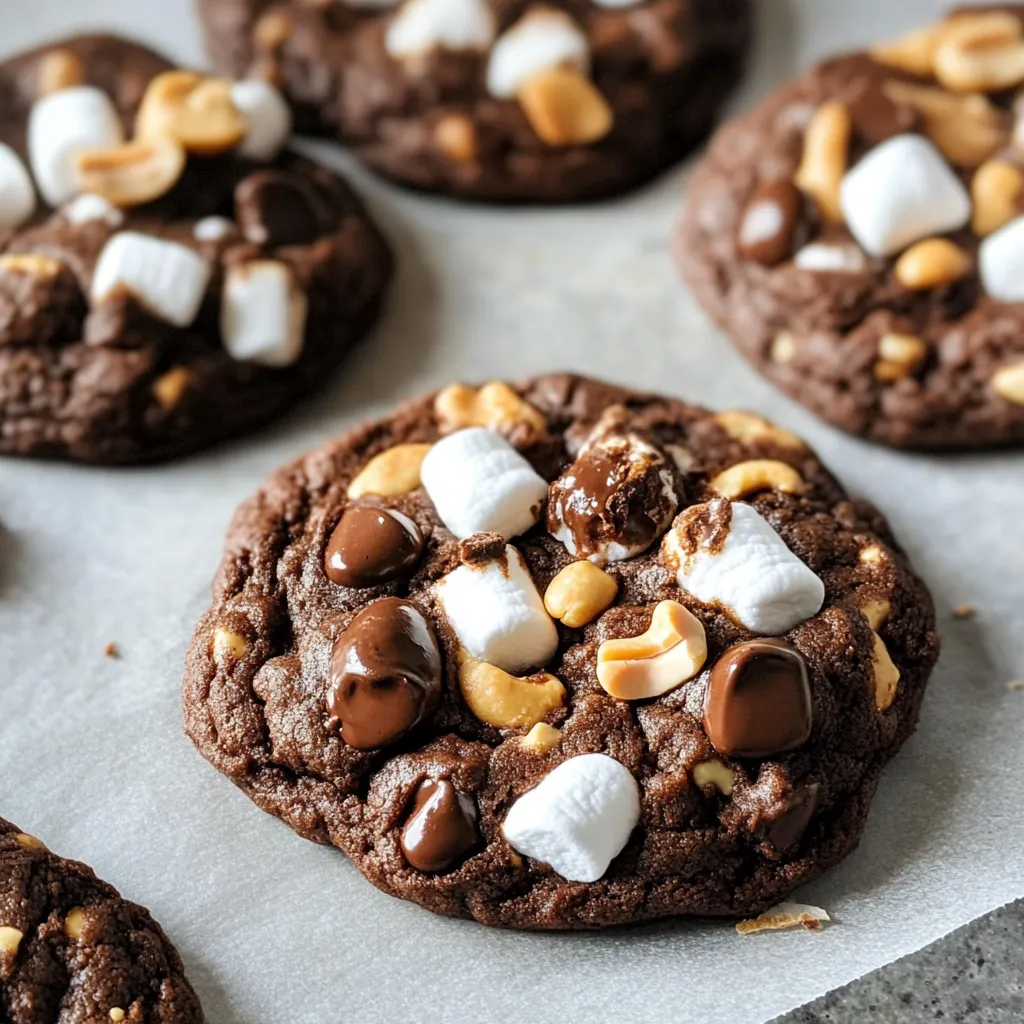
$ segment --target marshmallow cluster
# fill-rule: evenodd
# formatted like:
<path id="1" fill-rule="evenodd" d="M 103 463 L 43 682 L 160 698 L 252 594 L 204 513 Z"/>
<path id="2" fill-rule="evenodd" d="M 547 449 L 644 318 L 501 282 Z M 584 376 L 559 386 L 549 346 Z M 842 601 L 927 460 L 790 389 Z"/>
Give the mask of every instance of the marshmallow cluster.
<path id="1" fill-rule="evenodd" d="M 566 13 L 550 8 L 535 7 L 530 9 L 498 39 L 492 50 L 487 71 L 487 89 L 497 99 L 513 99 L 528 80 L 541 72 L 560 66 L 571 66 L 585 76 L 589 71 L 590 57 L 588 39 L 580 26 Z"/>
<path id="2" fill-rule="evenodd" d="M 303 349 L 308 306 L 307 299 L 288 265 L 274 260 L 255 260 L 247 263 L 231 265 L 225 276 L 222 294 L 220 325 L 223 345 L 232 358 L 271 367 L 285 367 L 297 361 Z"/>
<path id="3" fill-rule="evenodd" d="M 35 191 L 29 172 L 16 152 L 8 145 L 0 143 L 0 229 L 16 228 L 29 219 L 34 211 L 36 203 Z"/>
<path id="4" fill-rule="evenodd" d="M 625 846 L 640 817 L 639 788 L 632 774 L 619 762 L 604 754 L 594 753 L 573 757 L 559 765 L 535 787 L 517 800 L 507 814 L 502 830 L 504 838 L 520 854 L 548 864 L 561 876 L 571 881 L 594 882 L 604 875 L 612 861 Z"/>
<path id="5" fill-rule="evenodd" d="M 979 248 L 978 261 L 981 280 L 986 292 L 997 301 L 1008 302 L 1024 302 L 1024 217 L 1018 217 L 984 240 Z"/>
<path id="6" fill-rule="evenodd" d="M 400 59 L 415 57 L 426 54 L 435 49 L 457 50 L 486 50 L 495 39 L 497 28 L 494 14 L 486 0 L 406 0 L 388 27 L 385 39 L 385 50 L 393 57 Z"/>
<path id="7" fill-rule="evenodd" d="M 279 90 L 267 82 L 259 79 L 245 79 L 232 84 L 230 93 L 232 102 L 248 121 L 248 132 L 236 148 L 239 155 L 255 161 L 266 162 L 274 159 L 283 147 L 292 130 L 292 116 L 289 106 Z"/>
<path id="8" fill-rule="evenodd" d="M 517 673 L 546 663 L 557 650 L 558 634 L 553 621 L 547 612 L 520 553 L 513 546 L 506 546 L 503 558 L 489 562 L 462 565 L 441 579 L 437 585 L 437 596 L 450 624 L 461 644 L 471 656 L 510 673 Z"/>
<path id="9" fill-rule="evenodd" d="M 422 483 L 444 524 L 456 537 L 463 539 L 477 533 L 494 532 L 510 539 L 526 531 L 537 522 L 540 508 L 547 494 L 547 484 L 507 440 L 491 430 L 482 427 L 462 430 L 445 437 L 432 447 L 423 462 L 421 470 Z"/>

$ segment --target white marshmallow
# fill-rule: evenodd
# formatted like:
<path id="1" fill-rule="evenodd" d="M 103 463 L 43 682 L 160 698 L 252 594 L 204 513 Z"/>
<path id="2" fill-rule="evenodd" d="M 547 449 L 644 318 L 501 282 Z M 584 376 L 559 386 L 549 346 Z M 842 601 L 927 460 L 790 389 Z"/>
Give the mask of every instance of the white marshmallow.
<path id="1" fill-rule="evenodd" d="M 29 219 L 35 210 L 36 198 L 31 176 L 18 154 L 8 145 L 0 143 L 0 228 L 16 228 Z"/>
<path id="2" fill-rule="evenodd" d="M 534 788 L 518 799 L 509 810 L 502 828 L 503 837 L 519 853 L 548 864 L 561 876 L 571 881 L 594 882 L 601 878 L 626 844 L 640 817 L 639 788 L 632 774 L 619 762 L 604 754 L 593 753 L 573 757 L 559 765 Z"/>
<path id="3" fill-rule="evenodd" d="M 987 293 L 998 301 L 1010 303 L 1024 302 L 1024 216 L 1015 219 L 998 231 L 984 239 L 980 246 L 978 258 L 981 281 Z"/>
<path id="4" fill-rule="evenodd" d="M 506 546 L 504 558 L 488 562 L 462 565 L 441 579 L 437 585 L 437 595 L 451 626 L 463 647 L 475 658 L 512 674 L 543 665 L 555 654 L 558 641 L 557 630 L 543 603 L 520 553 L 513 546 Z"/>
<path id="5" fill-rule="evenodd" d="M 279 90 L 269 83 L 258 79 L 247 79 L 233 83 L 231 90 L 231 99 L 235 106 L 247 119 L 249 126 L 247 134 L 237 146 L 237 152 L 246 158 L 262 162 L 270 161 L 280 152 L 291 133 L 292 119 L 290 108 Z"/>
<path id="6" fill-rule="evenodd" d="M 803 270 L 814 272 L 855 274 L 864 272 L 867 268 L 867 260 L 863 252 L 854 244 L 811 243 L 800 249 L 794 256 L 794 265 Z"/>
<path id="7" fill-rule="evenodd" d="M 588 40 L 584 32 L 574 19 L 564 12 L 546 8 L 531 8 L 499 38 L 492 50 L 487 71 L 487 87 L 492 96 L 501 99 L 514 99 L 525 82 L 540 72 L 564 65 L 572 66 L 585 76 L 589 73 L 590 57 Z"/>
<path id="8" fill-rule="evenodd" d="M 123 231 L 110 238 L 101 252 L 94 271 L 90 292 L 91 301 L 96 304 L 107 298 L 119 287 L 125 288 L 151 314 L 178 327 L 189 326 L 197 316 L 212 271 L 207 261 L 190 249 L 178 243 L 131 231 Z"/>
<path id="9" fill-rule="evenodd" d="M 84 149 L 105 149 L 119 145 L 123 140 L 122 126 L 112 102 L 102 90 L 89 86 L 77 86 L 58 91 L 39 99 L 31 109 L 28 124 L 28 149 L 31 167 L 39 190 L 46 202 L 56 208 L 80 192 L 73 163 L 76 153 Z"/>
<path id="10" fill-rule="evenodd" d="M 369 10 L 385 10 L 397 6 L 399 0 L 342 0 L 344 5 L 351 8 Z"/>
<path id="11" fill-rule="evenodd" d="M 306 295 L 299 287 L 291 270 L 286 264 L 271 260 L 254 260 L 247 263 L 231 265 L 225 276 L 221 309 L 221 330 L 224 347 L 234 359 L 272 367 L 283 367 L 293 364 L 300 356 L 303 348 L 308 305 Z"/>
<path id="12" fill-rule="evenodd" d="M 509 540 L 531 528 L 538 520 L 540 507 L 547 493 L 547 484 L 506 439 L 486 428 L 469 428 L 449 435 L 433 445 L 422 464 L 420 480 L 446 527 L 458 538 L 463 539 L 476 533 L 495 532 Z"/>
<path id="13" fill-rule="evenodd" d="M 840 192 L 842 210 L 849 229 L 864 250 L 875 256 L 893 255 L 922 238 L 959 229 L 969 222 L 973 208 L 966 190 L 937 148 L 922 135 L 904 134 L 892 138 L 875 147 L 844 176 Z"/>
<path id="14" fill-rule="evenodd" d="M 391 56 L 399 59 L 420 56 L 438 48 L 452 51 L 467 50 L 486 50 L 494 41 L 497 31 L 495 15 L 485 0 L 406 0 L 388 27 L 385 38 L 385 48 Z"/>
<path id="15" fill-rule="evenodd" d="M 820 612 L 825 596 L 824 583 L 789 548 L 767 521 L 750 505 L 732 502 L 730 528 L 724 544 L 716 551 L 699 548 L 695 551 L 683 548 L 678 530 L 669 531 L 663 542 L 662 551 L 666 563 L 676 570 L 679 585 L 705 603 L 716 603 L 730 610 L 741 623 L 753 632 L 766 635 L 780 635 Z"/>
<path id="16" fill-rule="evenodd" d="M 197 241 L 206 242 L 213 242 L 221 240 L 235 233 L 237 228 L 235 222 L 227 218 L 219 216 L 208 216 L 197 221 L 193 227 L 193 236 Z"/>
<path id="17" fill-rule="evenodd" d="M 64 217 L 71 222 L 78 225 L 94 221 L 102 221 L 112 227 L 118 227 L 123 223 L 125 218 L 123 212 L 102 196 L 94 193 L 83 193 L 64 206 L 61 211 Z"/>

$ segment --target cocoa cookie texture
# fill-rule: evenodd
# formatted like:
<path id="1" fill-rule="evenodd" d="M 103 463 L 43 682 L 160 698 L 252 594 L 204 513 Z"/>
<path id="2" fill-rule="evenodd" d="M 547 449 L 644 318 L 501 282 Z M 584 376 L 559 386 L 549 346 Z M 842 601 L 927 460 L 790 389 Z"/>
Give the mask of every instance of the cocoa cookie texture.
<path id="1" fill-rule="evenodd" d="M 180 956 L 147 910 L 122 898 L 113 887 L 99 880 L 87 866 L 55 856 L 39 840 L 0 818 L 0 1016 L 13 1024 L 30 1024 L 58 1020 L 72 1024 L 201 1024 L 204 1018 L 198 999 L 186 979 Z"/>
<path id="2" fill-rule="evenodd" d="M 877 510 L 849 497 L 799 438 L 751 413 L 720 413 L 574 376 L 558 374 L 521 384 L 454 385 L 348 434 L 275 473 L 235 515 L 209 609 L 198 625 L 187 658 L 183 705 L 187 732 L 204 756 L 257 803 L 306 838 L 338 847 L 378 888 L 437 912 L 515 929 L 582 929 L 681 914 L 744 915 L 761 912 L 856 847 L 881 770 L 913 730 L 938 647 L 932 602 Z"/>
<path id="3" fill-rule="evenodd" d="M 244 0 L 198 0 L 209 51 L 217 65 L 234 75 L 260 75 L 280 85 L 292 101 L 301 130 L 336 136 L 381 174 L 414 187 L 480 200 L 554 202 L 591 199 L 622 192 L 649 179 L 686 154 L 708 133 L 728 92 L 739 79 L 751 32 L 751 4 L 746 0 L 582 0 L 385 0 L 381 3 Z"/>
<path id="4" fill-rule="evenodd" d="M 1024 5 L 963 10 L 892 43 L 826 61 L 721 129 L 693 178 L 674 248 L 688 287 L 756 368 L 815 413 L 844 430 L 895 447 L 951 450 L 1024 441 L 1024 136 L 1019 119 L 1024 75 Z"/>
<path id="5" fill-rule="evenodd" d="M 0 453 L 128 464 L 176 456 L 262 424 L 320 385 L 374 322 L 391 274 L 392 256 L 357 197 L 339 177 L 283 148 L 292 120 L 282 97 L 263 82 L 230 83 L 179 70 L 148 49 L 113 36 L 79 36 L 0 63 Z"/>

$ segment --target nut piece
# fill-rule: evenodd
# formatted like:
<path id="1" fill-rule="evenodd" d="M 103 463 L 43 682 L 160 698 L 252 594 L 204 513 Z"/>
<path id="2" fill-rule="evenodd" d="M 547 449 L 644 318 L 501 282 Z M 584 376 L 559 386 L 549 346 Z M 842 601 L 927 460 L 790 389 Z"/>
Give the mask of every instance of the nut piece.
<path id="1" fill-rule="evenodd" d="M 874 377 L 881 382 L 890 382 L 908 377 L 914 373 L 924 361 L 927 355 L 927 344 L 915 336 L 891 333 L 883 336 L 879 341 L 878 352 L 879 359 L 875 364 Z"/>
<path id="2" fill-rule="evenodd" d="M 891 604 L 886 598 L 870 597 L 860 603 L 860 610 L 873 630 L 877 631 L 887 620 L 891 611 Z"/>
<path id="3" fill-rule="evenodd" d="M 852 127 L 851 117 L 846 107 L 835 101 L 823 103 L 816 111 L 806 129 L 802 161 L 794 180 L 797 186 L 816 203 L 826 221 L 835 224 L 842 224 L 844 220 L 840 200 L 840 186 L 847 169 L 848 153 Z"/>
<path id="4" fill-rule="evenodd" d="M 897 261 L 894 270 L 895 277 L 903 287 L 913 290 L 926 290 L 955 282 L 965 276 L 972 267 L 971 257 L 963 250 L 946 238 L 930 238 L 912 245 Z"/>
<path id="5" fill-rule="evenodd" d="M 616 580 L 592 562 L 586 561 L 575 561 L 563 568 L 550 583 L 544 595 L 545 608 L 551 616 L 571 628 L 580 628 L 593 620 L 611 605 L 615 598 L 618 588 Z"/>
<path id="6" fill-rule="evenodd" d="M 473 714 L 480 720 L 497 728 L 512 728 L 534 726 L 549 712 L 563 706 L 566 689 L 557 678 L 547 673 L 539 673 L 523 678 L 515 677 L 493 665 L 464 656 L 459 669 L 459 682 L 462 695 Z"/>
<path id="7" fill-rule="evenodd" d="M 561 741 L 561 732 L 557 729 L 544 722 L 538 722 L 531 729 L 528 734 L 521 739 L 520 743 L 526 749 L 539 754 L 545 753 L 559 745 Z"/>
<path id="8" fill-rule="evenodd" d="M 520 88 L 517 98 L 531 126 L 542 141 L 553 147 L 588 145 L 605 137 L 611 130 L 614 120 L 613 111 L 606 99 L 591 81 L 576 70 L 565 65 L 545 70 L 528 79 Z"/>
<path id="9" fill-rule="evenodd" d="M 864 564 L 879 564 L 884 560 L 885 554 L 881 547 L 877 545 L 870 545 L 861 549 L 858 555 L 859 561 Z"/>
<path id="10" fill-rule="evenodd" d="M 135 206 L 150 202 L 168 193 L 180 179 L 186 164 L 186 151 L 172 138 L 161 137 L 149 140 L 130 142 L 110 149 L 81 151 L 74 157 L 74 171 L 77 183 L 83 191 L 101 196 L 117 206 Z"/>
<path id="11" fill-rule="evenodd" d="M 714 786 L 725 796 L 731 796 L 734 783 L 734 774 L 732 769 L 718 760 L 711 760 L 695 765 L 692 771 L 692 777 L 695 784 L 702 789 L 709 786 Z"/>
<path id="12" fill-rule="evenodd" d="M 435 399 L 434 412 L 444 433 L 477 425 L 508 432 L 521 424 L 525 424 L 539 431 L 545 431 L 547 423 L 545 416 L 519 396 L 513 389 L 503 382 L 491 382 L 476 390 L 462 384 L 453 384 L 441 391 Z"/>
<path id="13" fill-rule="evenodd" d="M 434 128 L 434 142 L 438 150 L 455 163 L 464 164 L 473 162 L 477 158 L 478 144 L 476 128 L 472 120 L 463 114 L 449 114 L 440 118 Z"/>
<path id="14" fill-rule="evenodd" d="M 940 37 L 942 25 L 938 24 L 909 31 L 892 42 L 876 45 L 868 51 L 875 61 L 920 77 L 929 77 L 932 72 L 932 66 L 935 50 Z"/>
<path id="15" fill-rule="evenodd" d="M 5 254 L 0 256 L 0 271 L 4 272 L 25 274 L 33 277 L 51 279 L 57 277 L 61 270 L 62 265 L 57 259 L 37 254 Z"/>
<path id="16" fill-rule="evenodd" d="M 744 442 L 762 442 L 771 443 L 783 448 L 804 449 L 806 445 L 798 436 L 758 415 L 743 411 L 726 411 L 717 414 L 714 418 L 717 424 L 732 438 Z"/>
<path id="17" fill-rule="evenodd" d="M 876 631 L 874 635 L 874 647 L 872 657 L 875 685 L 875 694 L 876 706 L 879 711 L 884 711 L 889 708 L 895 698 L 897 686 L 900 676 L 899 670 L 894 664 L 883 640 Z"/>
<path id="18" fill-rule="evenodd" d="M 831 920 L 827 912 L 817 907 L 792 903 L 781 903 L 755 918 L 742 921 L 736 924 L 736 930 L 740 935 L 751 934 L 763 931 L 781 930 L 799 926 L 809 931 L 819 931 L 823 923 Z"/>
<path id="19" fill-rule="evenodd" d="M 260 17 L 253 28 L 253 37 L 257 48 L 264 51 L 273 51 L 284 45 L 292 35 L 294 31 L 294 24 L 292 20 L 284 11 L 270 11 Z"/>
<path id="20" fill-rule="evenodd" d="M 983 237 L 993 233 L 1014 219 L 1021 211 L 1018 205 L 1024 184 L 1024 175 L 1016 166 L 1004 161 L 992 160 L 979 167 L 972 180 L 971 191 L 973 206 L 972 229 L 976 235 Z"/>
<path id="21" fill-rule="evenodd" d="M 23 937 L 23 933 L 17 928 L 6 926 L 0 926 L 0 950 L 12 955 L 16 955 Z"/>
<path id="22" fill-rule="evenodd" d="M 144 141 L 168 136 L 178 141 L 189 152 L 201 155 L 213 155 L 231 149 L 243 140 L 248 131 L 249 123 L 235 105 L 231 96 L 231 83 L 220 79 L 206 78 L 193 72 L 177 70 L 163 73 L 152 80 L 147 88 L 140 106 L 135 125 L 136 136 Z"/>
<path id="23" fill-rule="evenodd" d="M 156 379 L 151 386 L 151 390 L 159 405 L 166 410 L 170 410 L 179 404 L 190 384 L 192 379 L 192 374 L 187 368 L 177 365 Z"/>
<path id="24" fill-rule="evenodd" d="M 84 69 L 78 57 L 70 50 L 59 48 L 46 52 L 39 65 L 38 93 L 41 97 L 69 88 L 80 85 L 84 82 Z"/>
<path id="25" fill-rule="evenodd" d="M 215 662 L 222 665 L 239 660 L 245 656 L 248 646 L 245 638 L 223 627 L 218 627 L 214 633 L 212 643 L 212 651 Z"/>
<path id="26" fill-rule="evenodd" d="M 796 354 L 797 347 L 795 335 L 787 330 L 776 335 L 771 344 L 769 355 L 772 362 L 778 365 L 783 365 L 792 361 Z"/>
<path id="27" fill-rule="evenodd" d="M 83 908 L 79 907 L 75 907 L 70 910 L 66 916 L 64 926 L 64 932 L 67 937 L 74 941 L 80 940 L 84 932 L 86 924 L 85 912 Z"/>
<path id="28" fill-rule="evenodd" d="M 993 377 L 991 383 L 993 390 L 1004 399 L 1014 404 L 1024 406 L 1024 361 L 1002 367 Z"/>
<path id="29" fill-rule="evenodd" d="M 109 1014 L 110 1020 L 116 1024 L 121 1024 L 126 1018 L 125 1011 L 119 1007 L 114 1007 L 110 1009 Z"/>
<path id="30" fill-rule="evenodd" d="M 46 849 L 45 844 L 41 840 L 31 835 L 24 833 L 20 833 L 15 836 L 15 841 L 24 848 L 42 851 Z"/>
<path id="31" fill-rule="evenodd" d="M 601 686 L 613 697 L 624 700 L 636 700 L 659 696 L 672 690 L 697 675 L 705 663 L 707 650 L 704 626 L 683 605 L 667 599 L 655 607 L 650 626 L 645 633 L 633 638 L 606 640 L 598 649 L 597 674 Z"/>
<path id="32" fill-rule="evenodd" d="M 933 73 L 940 83 L 948 89 L 959 92 L 999 92 L 1024 82 L 1024 42 L 1020 20 L 1010 12 L 993 11 L 979 14 L 961 14 L 943 27 L 933 58 Z"/>
<path id="33" fill-rule="evenodd" d="M 741 462 L 721 472 L 708 483 L 709 488 L 720 496 L 733 500 L 739 499 L 756 492 L 764 490 L 776 490 L 783 493 L 796 495 L 804 492 L 805 484 L 800 474 L 792 466 L 778 460 L 761 459 Z"/>
<path id="34" fill-rule="evenodd" d="M 369 495 L 392 497 L 407 494 L 421 486 L 420 472 L 423 461 L 432 445 L 424 443 L 399 444 L 382 452 L 370 460 L 350 483 L 347 492 L 348 497 L 354 499 Z"/>

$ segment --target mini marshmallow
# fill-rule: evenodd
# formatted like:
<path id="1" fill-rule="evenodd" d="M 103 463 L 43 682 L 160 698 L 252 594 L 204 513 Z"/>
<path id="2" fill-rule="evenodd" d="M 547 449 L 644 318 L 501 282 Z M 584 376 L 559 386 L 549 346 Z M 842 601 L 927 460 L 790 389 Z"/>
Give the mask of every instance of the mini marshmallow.
<path id="1" fill-rule="evenodd" d="M 509 810 L 502 828 L 503 837 L 520 854 L 548 864 L 561 876 L 571 881 L 594 882 L 604 875 L 613 859 L 622 851 L 640 818 L 639 788 L 631 772 L 620 763 L 605 754 L 591 753 L 570 758 L 559 765 L 534 788 L 518 799 Z"/>
<path id="2" fill-rule="evenodd" d="M 800 249 L 794 256 L 794 265 L 800 269 L 813 272 L 854 274 L 864 272 L 867 268 L 867 260 L 861 249 L 851 244 L 811 243 Z"/>
<path id="3" fill-rule="evenodd" d="M 385 50 L 393 57 L 400 59 L 423 55 L 436 48 L 452 51 L 467 50 L 486 50 L 494 41 L 497 29 L 494 13 L 485 0 L 406 0 L 388 27 L 385 38 Z"/>
<path id="4" fill-rule="evenodd" d="M 584 32 L 574 19 L 564 12 L 546 8 L 531 8 L 499 38 L 492 50 L 487 71 L 487 87 L 492 96 L 501 99 L 513 99 L 528 80 L 541 72 L 560 66 L 571 66 L 586 76 L 589 72 L 590 57 L 588 40 Z"/>
<path id="5" fill-rule="evenodd" d="M 937 148 L 922 135 L 904 134 L 892 138 L 875 147 L 844 176 L 840 192 L 842 210 L 848 227 L 863 249 L 875 256 L 891 256 L 923 238 L 957 230 L 971 220 L 972 204 L 967 191 Z"/>
<path id="6" fill-rule="evenodd" d="M 31 176 L 17 153 L 8 145 L 0 143 L 0 229 L 11 229 L 16 228 L 29 219 L 35 210 L 36 198 Z"/>
<path id="7" fill-rule="evenodd" d="M 540 508 L 547 494 L 547 484 L 505 438 L 486 428 L 469 428 L 449 435 L 433 445 L 423 462 L 421 473 L 422 483 L 444 524 L 457 538 L 464 539 L 476 533 L 493 532 L 509 539 L 526 531 L 538 521 Z"/>
<path id="8" fill-rule="evenodd" d="M 124 213 L 104 197 L 94 193 L 84 193 L 75 198 L 62 208 L 62 214 L 69 222 L 79 225 L 94 221 L 102 221 L 112 227 L 119 227 L 124 221 Z"/>
<path id="9" fill-rule="evenodd" d="M 235 106 L 247 119 L 249 126 L 247 134 L 237 146 L 237 152 L 242 156 L 255 161 L 264 162 L 270 161 L 280 152 L 292 131 L 292 115 L 289 107 L 279 90 L 269 83 L 258 79 L 248 79 L 234 82 L 231 87 L 231 99 Z"/>
<path id="10" fill-rule="evenodd" d="M 825 596 L 824 584 L 788 547 L 771 525 L 750 505 L 734 501 L 730 506 L 731 522 L 724 543 L 712 551 L 703 547 L 691 550 L 684 547 L 685 532 L 674 528 L 665 537 L 662 547 L 664 561 L 676 570 L 679 585 L 703 602 L 720 605 L 731 611 L 739 622 L 756 634 L 781 635 L 820 612 Z M 714 506 L 725 499 L 718 499 L 707 506 L 699 506 L 683 513 L 684 518 L 707 507 L 716 519 Z"/>
<path id="11" fill-rule="evenodd" d="M 178 327 L 189 326 L 197 316 L 212 271 L 207 261 L 190 249 L 178 243 L 131 231 L 125 231 L 114 235 L 106 244 L 100 254 L 93 276 L 90 292 L 91 302 L 96 305 L 106 299 L 119 287 L 126 289 L 151 314 Z"/>
<path id="12" fill-rule="evenodd" d="M 226 274 L 222 293 L 221 331 L 224 347 L 234 359 L 272 367 L 283 367 L 294 364 L 303 350 L 308 304 L 306 296 L 299 287 L 291 270 L 286 264 L 272 260 L 255 260 L 247 263 L 231 265 Z"/>
<path id="13" fill-rule="evenodd" d="M 513 674 L 545 664 L 556 652 L 558 641 L 557 630 L 543 603 L 520 553 L 513 546 L 506 546 L 503 558 L 487 562 L 462 565 L 441 579 L 437 585 L 437 595 L 452 628 L 471 656 Z"/>
<path id="14" fill-rule="evenodd" d="M 206 242 L 216 242 L 236 233 L 237 229 L 235 222 L 227 218 L 219 216 L 208 216 L 197 221 L 193 227 L 193 236 L 197 241 Z"/>
<path id="15" fill-rule="evenodd" d="M 117 112 L 108 96 L 100 89 L 90 86 L 78 86 L 55 92 L 38 100 L 31 109 L 28 122 L 28 151 L 31 165 L 40 193 L 50 206 L 58 207 L 76 195 L 80 190 L 74 168 L 74 156 L 82 149 L 110 149 L 123 142 L 123 130 Z"/>
<path id="16" fill-rule="evenodd" d="M 1000 302 L 1015 303 L 1024 301 L 1024 216 L 1015 219 L 996 232 L 984 239 L 979 248 L 978 261 L 981 280 L 988 295 Z"/>

